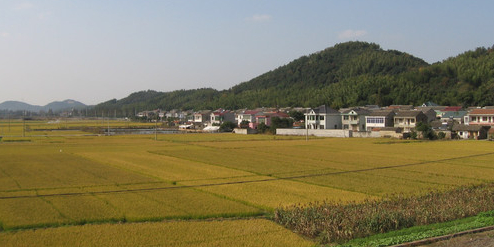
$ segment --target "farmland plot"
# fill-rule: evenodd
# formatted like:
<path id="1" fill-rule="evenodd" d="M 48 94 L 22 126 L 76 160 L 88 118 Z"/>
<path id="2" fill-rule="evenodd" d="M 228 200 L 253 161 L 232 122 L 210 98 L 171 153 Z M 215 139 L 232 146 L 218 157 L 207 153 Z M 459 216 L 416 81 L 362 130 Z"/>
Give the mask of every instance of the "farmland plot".
<path id="1" fill-rule="evenodd" d="M 0 245 L 5 247 L 14 246 L 116 246 L 120 247 L 127 246 L 209 246 L 313 246 L 315 244 L 300 237 L 288 230 L 270 221 L 261 219 L 246 219 L 244 220 L 208 221 L 203 222 L 197 221 L 186 222 L 188 221 L 145 223 L 111 224 L 89 225 L 42 229 L 34 231 L 0 232 Z"/>
<path id="2" fill-rule="evenodd" d="M 87 245 L 110 245 L 96 240 L 105 232 L 121 231 L 138 232 L 150 238 L 150 243 L 181 246 L 216 246 L 238 241 L 239 245 L 254 245 L 263 239 L 272 245 L 284 243 L 279 236 L 294 237 L 294 247 L 306 242 L 270 222 L 262 219 L 221 221 L 213 223 L 209 220 L 228 218 L 243 219 L 268 214 L 276 207 L 294 204 L 305 204 L 317 201 L 359 201 L 392 193 L 418 193 L 432 189 L 444 189 L 461 184 L 473 184 L 493 180 L 492 142 L 411 142 L 375 139 L 312 139 L 308 142 L 300 138 L 264 136 L 247 136 L 227 134 L 178 134 L 159 136 L 159 142 L 148 136 L 38 138 L 28 143 L 0 143 L 0 223 L 3 230 L 34 228 L 53 225 L 51 229 L 0 233 L 0 245 L 7 246 L 34 238 L 42 238 L 49 245 L 56 245 L 57 237 L 69 238 L 80 229 L 87 238 Z M 176 229 L 197 232 L 198 236 L 183 240 Z M 255 230 L 246 233 L 224 228 L 247 227 Z M 176 220 L 181 223 L 167 222 L 132 224 L 127 222 L 159 221 Z M 167 236 L 162 238 L 144 234 L 145 229 Z M 82 226 L 55 228 L 65 224 Z M 122 238 L 131 243 L 141 240 Z M 112 224 L 90 225 L 86 223 L 106 223 Z M 254 229 L 269 229 L 260 231 Z"/>

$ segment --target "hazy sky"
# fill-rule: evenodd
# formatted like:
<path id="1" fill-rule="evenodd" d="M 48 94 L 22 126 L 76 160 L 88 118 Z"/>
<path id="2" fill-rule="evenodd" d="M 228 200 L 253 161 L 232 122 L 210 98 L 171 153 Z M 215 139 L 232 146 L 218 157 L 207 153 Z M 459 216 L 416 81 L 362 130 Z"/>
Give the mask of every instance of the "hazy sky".
<path id="1" fill-rule="evenodd" d="M 460 1 L 406 0 L 361 0 L 303 0 L 176 0 L 38 0 L 34 1 L 0 0 L 0 101 L 15 100 L 41 105 L 57 100 L 74 99 L 87 104 L 96 104 L 114 98 L 120 99 L 135 91 L 148 90 L 167 91 L 208 87 L 226 89 L 283 65 L 295 59 L 350 40 L 358 40 L 378 43 L 384 49 L 394 49 L 409 53 L 432 63 L 481 46 L 490 47 L 494 44 L 494 1 L 466 0 Z"/>

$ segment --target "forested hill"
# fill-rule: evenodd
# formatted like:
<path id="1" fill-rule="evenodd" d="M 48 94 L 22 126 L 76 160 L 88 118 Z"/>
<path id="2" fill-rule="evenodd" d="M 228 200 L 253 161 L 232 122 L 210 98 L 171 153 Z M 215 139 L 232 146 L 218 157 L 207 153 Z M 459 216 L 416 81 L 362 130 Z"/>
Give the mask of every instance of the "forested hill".
<path id="1" fill-rule="evenodd" d="M 252 108 L 263 106 L 308 106 L 313 107 L 324 104 L 337 108 L 370 104 L 384 105 L 397 104 L 409 104 L 418 105 L 430 100 L 443 105 L 494 105 L 494 55 L 492 48 L 478 48 L 448 59 L 440 63 L 430 65 L 420 59 L 399 51 L 384 50 L 377 44 L 361 42 L 347 42 L 298 59 L 246 82 L 237 85 L 228 90 L 218 91 L 212 88 L 167 92 L 145 91 L 134 93 L 121 100 L 111 100 L 96 106 L 96 110 L 112 110 L 130 112 L 148 109 L 213 109 L 221 107 L 229 109 Z"/>

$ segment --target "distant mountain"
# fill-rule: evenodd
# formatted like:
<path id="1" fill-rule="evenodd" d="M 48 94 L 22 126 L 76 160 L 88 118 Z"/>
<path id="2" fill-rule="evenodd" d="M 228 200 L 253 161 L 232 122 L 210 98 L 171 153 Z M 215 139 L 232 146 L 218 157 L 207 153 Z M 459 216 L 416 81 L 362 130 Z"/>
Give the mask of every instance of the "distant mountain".
<path id="1" fill-rule="evenodd" d="M 0 104 L 0 110 L 21 111 L 28 111 L 32 112 L 47 111 L 51 110 L 54 112 L 70 109 L 81 109 L 87 107 L 86 105 L 80 102 L 73 100 L 68 99 L 63 101 L 56 101 L 48 104 L 44 106 L 33 105 L 22 102 L 16 101 L 6 101 Z"/>
<path id="2" fill-rule="evenodd" d="M 43 107 L 44 110 L 46 111 L 50 109 L 53 111 L 59 111 L 69 109 L 81 109 L 87 107 L 86 105 L 78 101 L 67 99 L 68 100 L 60 101 L 55 101 L 50 103 Z"/>
<path id="3" fill-rule="evenodd" d="M 15 101 L 6 101 L 2 103 L 0 103 L 0 110 L 20 111 L 27 111 L 36 112 L 40 111 L 42 107 L 41 106 L 31 105 L 23 102 Z"/>
<path id="4" fill-rule="evenodd" d="M 477 106 L 494 105 L 494 46 L 490 48 L 479 48 L 431 65 L 421 59 L 406 53 L 394 50 L 384 50 L 377 44 L 362 42 L 345 42 L 307 56 L 303 56 L 289 63 L 229 89 L 220 91 L 213 89 L 180 90 L 171 92 L 141 91 L 119 100 L 114 99 L 94 106 L 96 111 L 110 111 L 123 116 L 129 116 L 136 111 L 155 109 L 197 109 L 212 109 L 219 108 L 234 109 L 263 107 L 276 107 L 297 106 L 314 107 L 324 104 L 336 109 L 344 107 L 372 104 L 383 106 L 394 104 L 403 104 L 420 105 L 425 102 L 432 101 L 442 105 L 450 105 Z"/>

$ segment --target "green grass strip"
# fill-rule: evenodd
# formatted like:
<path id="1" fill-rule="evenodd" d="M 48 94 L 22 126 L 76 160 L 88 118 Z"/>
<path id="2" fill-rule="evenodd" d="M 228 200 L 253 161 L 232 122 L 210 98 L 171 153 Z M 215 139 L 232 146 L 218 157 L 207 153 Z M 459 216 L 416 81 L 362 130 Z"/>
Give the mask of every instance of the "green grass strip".
<path id="1" fill-rule="evenodd" d="M 368 247 L 387 246 L 410 242 L 429 238 L 452 234 L 468 230 L 490 226 L 494 225 L 494 211 L 482 212 L 476 216 L 466 218 L 447 222 L 421 226 L 417 226 L 400 230 L 379 234 L 364 238 L 355 239 L 337 246 L 339 247 L 358 247 L 363 246 Z"/>

